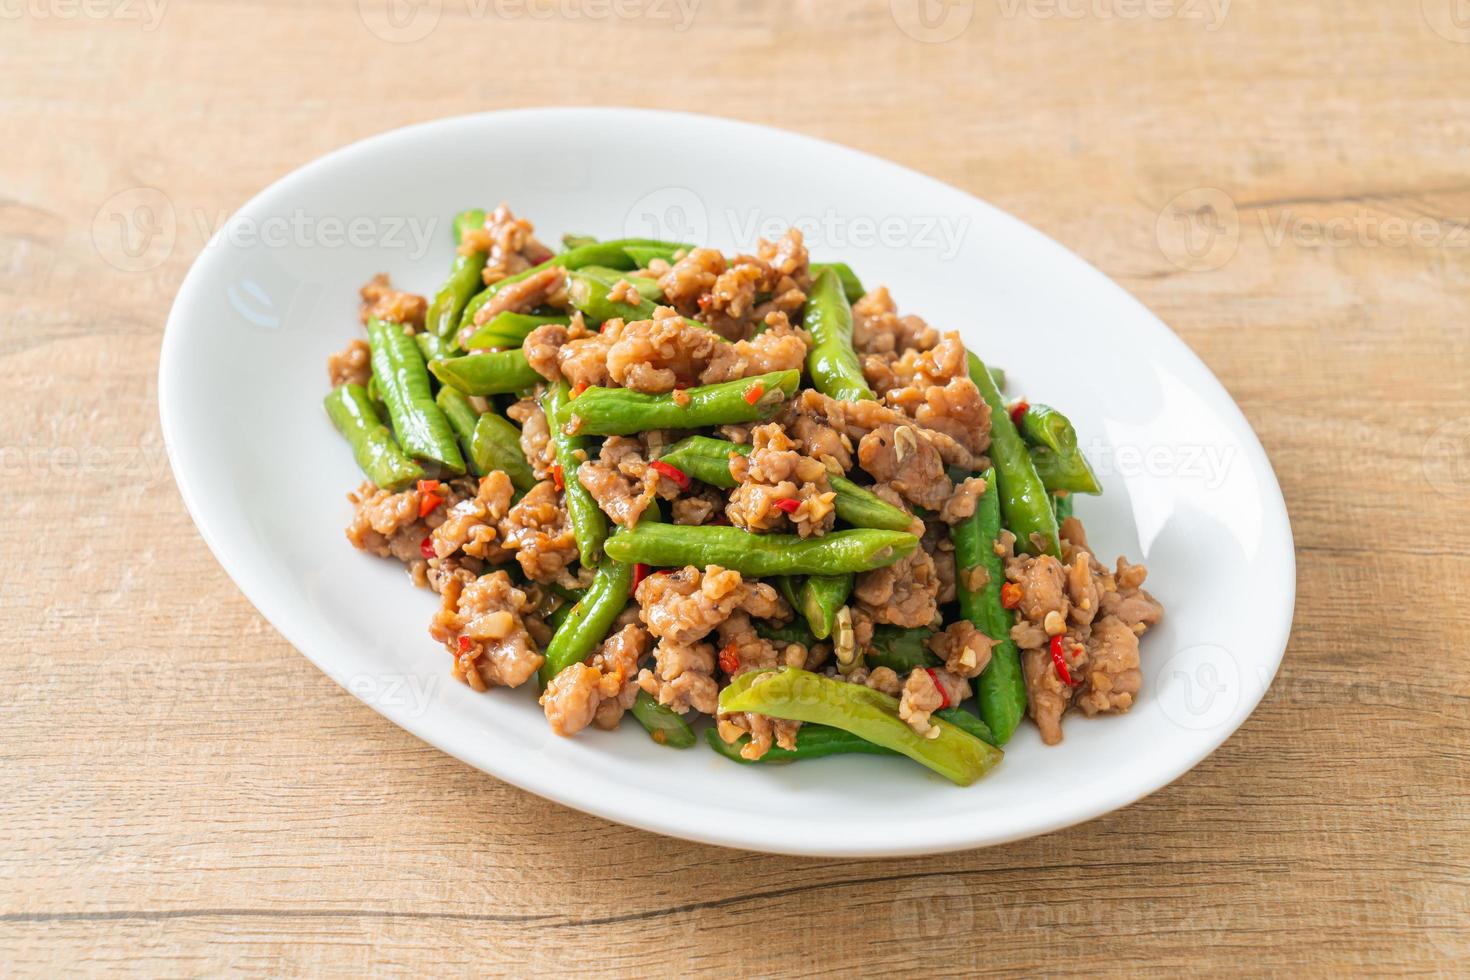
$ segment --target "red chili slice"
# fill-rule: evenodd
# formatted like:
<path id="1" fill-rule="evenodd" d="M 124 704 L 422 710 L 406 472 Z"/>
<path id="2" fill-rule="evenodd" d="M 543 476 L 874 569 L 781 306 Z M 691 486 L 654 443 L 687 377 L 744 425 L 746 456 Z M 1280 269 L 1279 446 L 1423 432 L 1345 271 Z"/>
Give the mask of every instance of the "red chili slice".
<path id="1" fill-rule="evenodd" d="M 631 589 L 636 592 L 639 585 L 650 572 L 650 566 L 643 563 L 635 563 Z"/>
<path id="2" fill-rule="evenodd" d="M 1050 651 L 1057 673 L 1063 682 L 1070 686 L 1075 686 L 1081 682 L 1073 680 L 1065 659 L 1063 649 L 1063 640 L 1061 635 L 1051 637 Z"/>
<path id="3" fill-rule="evenodd" d="M 1021 420 L 1025 413 L 1030 407 L 1026 401 L 1022 400 L 1013 405 L 1009 412 L 1011 419 L 1018 428 L 1021 424 Z"/>
<path id="4" fill-rule="evenodd" d="M 432 545 L 432 541 L 431 536 L 427 536 L 420 542 L 420 547 L 421 555 L 426 559 L 431 559 L 437 556 Z"/>
<path id="5" fill-rule="evenodd" d="M 794 498 L 779 498 L 774 501 L 774 506 L 789 515 L 795 513 L 801 506 L 800 501 Z"/>
<path id="6" fill-rule="evenodd" d="M 580 381 L 570 390 L 570 398 L 574 399 L 587 389 L 589 386 L 586 381 Z"/>
<path id="7" fill-rule="evenodd" d="M 425 493 L 420 496 L 419 517 L 423 518 L 427 516 L 431 513 L 444 502 L 444 498 L 434 493 Z"/>
<path id="8" fill-rule="evenodd" d="M 945 686 L 940 682 L 934 669 L 932 668 L 924 668 L 940 693 L 943 702 L 939 710 L 950 707 L 951 702 Z"/>
<path id="9" fill-rule="evenodd" d="M 681 470 L 663 461 L 659 460 L 649 464 L 656 472 L 677 484 L 681 491 L 687 491 L 691 483 L 690 478 Z"/>
<path id="10" fill-rule="evenodd" d="M 552 471 L 554 485 L 557 490 L 561 491 L 565 489 L 565 482 L 563 470 L 560 464 L 553 464 Z"/>
<path id="11" fill-rule="evenodd" d="M 461 653 L 468 652 L 471 646 L 471 641 L 469 637 L 461 635 L 458 639 L 458 646 Z"/>
<path id="12" fill-rule="evenodd" d="M 751 405 L 755 405 L 765 393 L 763 382 L 756 382 L 744 393 L 743 397 L 746 402 Z"/>
<path id="13" fill-rule="evenodd" d="M 435 479 L 429 479 L 427 480 L 418 480 L 416 488 L 421 493 L 433 493 L 437 492 L 440 486 L 440 481 Z"/>
<path id="14" fill-rule="evenodd" d="M 1022 599 L 1023 595 L 1021 587 L 1014 583 L 1005 583 L 1001 588 L 1001 603 L 1004 609 L 1012 610 L 1018 607 Z"/>
<path id="15" fill-rule="evenodd" d="M 720 650 L 718 660 L 720 668 L 727 674 L 734 674 L 739 668 L 740 664 L 738 654 L 738 649 L 735 643 L 731 642 Z"/>

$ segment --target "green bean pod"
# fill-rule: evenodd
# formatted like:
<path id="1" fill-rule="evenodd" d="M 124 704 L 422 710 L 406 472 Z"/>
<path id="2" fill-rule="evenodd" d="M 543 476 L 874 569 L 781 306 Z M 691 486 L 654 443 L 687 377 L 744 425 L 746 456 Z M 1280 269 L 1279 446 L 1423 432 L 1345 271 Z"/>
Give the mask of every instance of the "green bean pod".
<path id="1" fill-rule="evenodd" d="M 607 553 L 619 561 L 642 563 L 657 567 L 672 567 L 717 565 L 741 572 L 747 579 L 781 575 L 838 575 L 886 567 L 914 550 L 919 538 L 904 532 L 869 529 L 844 530 L 810 538 L 777 534 L 754 534 L 728 526 L 678 526 L 641 522 L 637 527 L 620 529 L 606 542 Z"/>
<path id="2" fill-rule="evenodd" d="M 524 314 L 504 311 L 497 314 L 467 337 L 464 342 L 464 350 L 471 351 L 494 348 L 505 349 L 520 347 L 528 335 L 538 327 L 548 324 L 568 325 L 571 319 L 564 315 L 544 315 Z"/>
<path id="3" fill-rule="evenodd" d="M 460 319 L 456 333 L 461 337 L 467 337 L 475 328 L 474 317 L 499 290 L 510 284 L 521 281 L 549 267 L 558 267 L 573 270 L 588 266 L 602 266 L 622 270 L 631 270 L 637 265 L 624 249 L 629 246 L 642 246 L 665 249 L 670 256 L 677 249 L 689 246 L 644 239 L 624 239 L 615 241 L 586 244 L 561 253 L 538 265 L 494 283 L 474 296 L 466 305 Z"/>
<path id="4" fill-rule="evenodd" d="M 730 489 L 737 484 L 729 470 L 729 456 L 732 452 L 747 456 L 752 452 L 753 446 L 705 436 L 690 436 L 673 445 L 661 458 L 691 477 L 719 488 Z M 871 491 L 842 476 L 829 473 L 829 483 L 837 495 L 834 502 L 838 517 L 852 526 L 903 531 L 910 527 L 914 518 L 902 509 L 883 500 Z"/>
<path id="5" fill-rule="evenodd" d="M 628 603 L 633 579 L 633 566 L 606 558 L 597 564 L 592 584 L 573 606 L 553 635 L 546 648 L 540 674 L 543 687 L 562 670 L 589 657 L 606 638 L 611 627 Z"/>
<path id="6" fill-rule="evenodd" d="M 372 372 L 389 411 L 398 441 L 410 456 L 435 462 L 451 475 L 465 472 L 465 464 L 448 421 L 434 401 L 424 360 L 417 345 L 400 325 L 383 321 L 373 317 L 367 325 L 371 354 Z"/>
<path id="7" fill-rule="evenodd" d="M 847 263 L 837 262 L 829 263 L 810 263 L 809 272 L 814 278 L 820 275 L 823 270 L 830 269 L 837 277 L 842 287 L 843 293 L 849 304 L 855 303 L 865 295 L 865 290 L 861 281 L 854 271 Z"/>
<path id="8" fill-rule="evenodd" d="M 562 473 L 566 509 L 575 534 L 583 567 L 595 567 L 600 562 L 609 527 L 607 518 L 595 500 L 579 480 L 577 474 L 580 463 L 586 460 L 591 443 L 584 435 L 569 435 L 565 430 L 570 389 L 564 379 L 548 387 L 541 404 L 550 428 L 552 445 Z M 640 520 L 640 525 L 649 524 L 648 520 Z"/>
<path id="9" fill-rule="evenodd" d="M 975 354 L 969 353 L 969 374 L 991 409 L 991 443 L 989 454 L 994 464 L 996 481 L 999 487 L 1000 509 L 1005 526 L 1016 535 L 1018 549 L 1035 553 L 1037 546 L 1032 539 L 1033 534 L 1040 538 L 1042 552 L 1060 558 L 1060 549 L 1057 523 L 1045 487 L 1032 462 L 1026 446 L 1012 420 L 993 378 L 982 361 Z"/>
<path id="10" fill-rule="evenodd" d="M 637 305 L 611 299 L 609 295 L 619 280 L 605 278 L 595 272 L 618 274 L 612 270 L 585 268 L 569 273 L 568 300 L 575 309 L 579 310 L 590 323 L 599 324 L 610 319 L 619 318 L 630 321 L 651 319 L 658 304 L 640 293 Z"/>
<path id="11" fill-rule="evenodd" d="M 660 704 L 645 691 L 640 689 L 630 710 L 637 721 L 641 724 L 656 743 L 673 748 L 683 749 L 695 745 L 696 737 L 690 726 L 679 714 L 668 707 Z"/>
<path id="12" fill-rule="evenodd" d="M 329 417 L 352 448 L 356 461 L 366 476 L 380 488 L 397 491 L 411 485 L 425 475 L 421 467 L 401 450 L 389 429 L 382 422 L 364 386 L 349 383 L 336 387 L 325 398 L 324 405 Z"/>
<path id="13" fill-rule="evenodd" d="M 469 401 L 467 396 L 456 389 L 442 385 L 434 400 L 448 420 L 460 443 L 469 472 L 476 476 L 482 476 L 486 471 L 480 467 L 471 450 L 475 430 L 480 414 Z"/>
<path id="14" fill-rule="evenodd" d="M 800 381 L 800 371 L 789 370 L 662 394 L 649 394 L 622 388 L 590 387 L 580 393 L 571 407 L 578 433 L 590 435 L 627 435 L 657 429 L 683 429 L 766 421 L 775 416 L 784 402 L 794 396 Z"/>
<path id="15" fill-rule="evenodd" d="M 1074 515 L 1074 501 L 1071 493 L 1053 493 L 1053 504 L 1059 525 Z"/>
<path id="16" fill-rule="evenodd" d="M 580 234 L 568 233 L 561 236 L 561 242 L 564 250 L 572 250 L 584 246 L 597 244 L 598 240 L 595 236 L 581 235 Z"/>
<path id="17" fill-rule="evenodd" d="M 661 259 L 672 263 L 678 251 L 687 251 L 688 246 L 680 246 L 673 243 L 664 243 L 656 246 L 644 245 L 633 245 L 625 246 L 624 250 L 634 261 L 637 267 L 645 269 L 655 260 Z"/>
<path id="18" fill-rule="evenodd" d="M 739 764 L 786 764 L 804 759 L 813 759 L 837 755 L 856 754 L 893 756 L 900 753 L 837 728 L 825 725 L 807 723 L 797 732 L 795 749 L 789 750 L 774 745 L 758 760 L 747 759 L 739 753 L 750 741 L 749 735 L 742 735 L 733 743 L 725 742 L 714 727 L 706 729 L 706 742 L 719 754 Z M 993 745 L 993 737 L 980 719 L 960 708 L 938 710 L 934 715 Z"/>
<path id="19" fill-rule="evenodd" d="M 807 371 L 816 390 L 835 399 L 846 401 L 869 400 L 876 398 L 865 379 L 852 341 L 853 321 L 852 312 L 837 273 L 829 267 L 817 276 L 804 307 L 802 325 L 811 334 L 813 342 L 807 356 Z"/>
<path id="20" fill-rule="evenodd" d="M 806 620 L 814 636 L 820 640 L 829 638 L 835 625 L 837 614 L 847 602 L 854 586 L 854 575 L 849 573 L 834 575 L 810 575 L 802 583 L 797 592 L 797 602 L 794 607 Z"/>
<path id="21" fill-rule="evenodd" d="M 1077 449 L 1077 439 L 1075 429 L 1065 415 L 1053 408 L 1043 404 L 1028 404 L 1019 419 L 1019 430 L 1024 439 L 1032 445 L 1044 446 L 1056 453 L 1063 454 Z"/>
<path id="22" fill-rule="evenodd" d="M 426 333 L 447 341 L 451 340 L 465 306 L 476 291 L 483 287 L 482 272 L 488 257 L 488 252 L 476 250 L 469 253 L 456 253 L 449 276 L 430 304 L 426 318 Z M 485 212 L 481 209 L 472 209 L 459 213 L 454 222 L 456 244 L 460 244 L 468 231 L 484 226 Z"/>
<path id="23" fill-rule="evenodd" d="M 429 362 L 428 367 L 442 384 L 451 386 L 468 395 L 487 395 L 513 393 L 532 388 L 544 380 L 529 364 L 523 351 L 519 349 L 473 354 L 456 357 L 439 359 Z"/>
<path id="24" fill-rule="evenodd" d="M 520 445 L 520 429 L 513 423 L 492 411 L 479 415 L 469 443 L 469 456 L 484 474 L 497 469 L 507 474 L 516 490 L 525 493 L 534 487 L 537 481 Z M 452 390 L 446 386 L 441 392 Z"/>
<path id="25" fill-rule="evenodd" d="M 1075 448 L 1069 452 L 1058 453 L 1041 446 L 1032 446 L 1029 451 L 1032 464 L 1046 489 L 1054 493 L 1058 491 L 1073 493 L 1101 494 L 1102 488 L 1081 450 Z"/>
<path id="26" fill-rule="evenodd" d="M 921 736 L 898 717 L 898 700 L 873 689 L 793 668 L 753 673 L 740 675 L 719 694 L 719 705 L 721 712 L 755 712 L 773 717 L 837 727 L 868 741 L 892 749 L 962 786 L 971 785 L 1001 760 L 1002 752 L 954 723 L 937 716 L 934 720 L 940 733 L 934 739 Z"/>
<path id="27" fill-rule="evenodd" d="M 426 362 L 431 362 L 437 359 L 459 356 L 451 343 L 431 333 L 424 332 L 414 334 L 413 339 Z"/>
<path id="28" fill-rule="evenodd" d="M 870 668 L 887 667 L 901 676 L 916 668 L 937 666 L 942 663 L 926 646 L 928 639 L 933 636 L 933 631 L 926 628 L 911 629 L 888 625 L 875 626 L 872 642 L 865 650 L 865 662 Z"/>
<path id="29" fill-rule="evenodd" d="M 982 717 L 1002 745 L 1009 740 L 1025 711 L 1027 700 L 1019 653 L 1010 635 L 1015 616 L 1002 606 L 1001 589 L 1005 581 L 1003 560 L 994 550 L 1000 530 L 1001 516 L 999 491 L 993 467 L 984 474 L 987 487 L 971 517 L 952 527 L 956 566 L 956 592 L 961 614 L 995 642 L 989 663 L 977 683 L 977 699 Z M 984 583 L 974 590 L 968 587 L 975 568 L 983 571 Z"/>

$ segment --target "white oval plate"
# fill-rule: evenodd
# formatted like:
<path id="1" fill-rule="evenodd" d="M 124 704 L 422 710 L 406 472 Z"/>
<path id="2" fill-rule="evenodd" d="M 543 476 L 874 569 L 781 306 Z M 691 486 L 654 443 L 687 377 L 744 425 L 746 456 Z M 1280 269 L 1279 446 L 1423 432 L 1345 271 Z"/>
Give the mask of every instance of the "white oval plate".
<path id="1" fill-rule="evenodd" d="M 1283 657 L 1294 605 L 1295 567 L 1290 526 L 1276 479 L 1250 426 L 1212 373 L 1157 318 L 1099 272 L 1042 234 L 964 192 L 888 162 L 812 138 L 716 118 L 623 109 L 535 109 L 449 119 L 387 133 L 332 153 L 283 178 L 241 208 L 207 246 L 184 281 L 167 324 L 159 373 L 160 414 L 168 452 L 184 500 L 214 554 L 257 609 L 328 675 L 400 726 L 479 769 L 562 804 L 659 833 L 722 845 L 803 855 L 876 856 L 934 852 L 1000 843 L 1065 827 L 1129 804 L 1188 771 L 1224 741 L 1257 705 Z M 793 223 L 804 229 L 814 258 L 849 261 L 868 285 L 889 284 L 903 311 L 953 330 L 1011 377 L 1009 388 L 1068 411 L 1102 475 L 1107 494 L 1077 503 L 1100 557 L 1143 559 L 1168 616 L 1143 642 L 1145 689 L 1129 715 L 1066 721 L 1064 745 L 1048 749 L 1026 723 L 990 777 L 962 790 L 906 760 L 854 756 L 786 766 L 736 766 L 702 745 L 679 753 L 652 743 L 637 725 L 565 739 L 551 734 L 530 689 L 478 694 L 450 679 L 448 658 L 425 632 L 437 597 L 412 587 L 399 565 L 354 551 L 342 536 L 359 471 L 322 411 L 326 356 L 358 335 L 355 288 L 383 270 L 402 288 L 432 294 L 452 260 L 451 219 L 458 210 L 506 200 L 552 244 L 565 232 L 674 238 L 741 250 Z"/>

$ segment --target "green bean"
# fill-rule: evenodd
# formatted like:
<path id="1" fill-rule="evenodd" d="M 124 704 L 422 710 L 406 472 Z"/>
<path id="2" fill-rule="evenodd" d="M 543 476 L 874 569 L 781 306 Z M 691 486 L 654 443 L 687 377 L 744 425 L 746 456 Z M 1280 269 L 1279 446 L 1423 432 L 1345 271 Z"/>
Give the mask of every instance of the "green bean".
<path id="1" fill-rule="evenodd" d="M 356 461 L 366 476 L 380 488 L 398 491 L 425 477 L 424 471 L 400 449 L 389 430 L 382 422 L 364 387 L 350 383 L 339 386 L 326 396 L 324 403 L 328 415 L 352 448 Z"/>
<path id="2" fill-rule="evenodd" d="M 561 240 L 564 250 L 573 250 L 583 246 L 598 244 L 598 239 L 592 236 L 569 233 L 562 236 Z"/>
<path id="3" fill-rule="evenodd" d="M 413 338 L 426 362 L 431 362 L 437 359 L 457 356 L 457 352 L 453 348 L 451 343 L 431 333 L 425 332 L 420 332 L 415 334 Z"/>
<path id="4" fill-rule="evenodd" d="M 855 303 L 865 295 L 865 290 L 859 278 L 848 264 L 839 262 L 830 263 L 812 263 L 809 267 L 810 274 L 814 277 L 819 276 L 823 270 L 831 269 L 839 280 L 845 297 L 850 304 Z"/>
<path id="5" fill-rule="evenodd" d="M 451 358 L 442 358 L 429 362 L 428 367 L 439 381 L 470 395 L 487 395 L 517 392 L 532 388 L 542 381 L 541 376 L 531 368 L 522 349 L 472 354 Z"/>
<path id="6" fill-rule="evenodd" d="M 1007 376 L 1005 370 L 999 367 L 990 367 L 989 370 L 992 377 L 998 390 L 1004 391 L 1007 383 Z"/>
<path id="7" fill-rule="evenodd" d="M 1066 492 L 1052 494 L 1054 508 L 1059 525 L 1074 515 L 1074 501 L 1072 495 Z"/>
<path id="8" fill-rule="evenodd" d="M 475 476 L 482 476 L 486 471 L 480 467 L 471 449 L 475 430 L 480 414 L 469 401 L 467 396 L 455 389 L 448 386 L 442 386 L 434 400 L 448 420 L 460 443 L 469 472 Z"/>
<path id="9" fill-rule="evenodd" d="M 838 728 L 825 725 L 808 723 L 802 725 L 796 736 L 796 746 L 792 751 L 773 745 L 759 760 L 749 760 L 739 753 L 750 741 L 749 735 L 742 735 L 733 743 L 726 743 L 715 728 L 706 729 L 706 741 L 719 754 L 740 764 L 785 764 L 796 761 L 844 754 L 899 755 L 896 751 L 874 743 Z M 934 715 L 993 745 L 989 731 L 981 720 L 958 707 L 934 711 Z"/>
<path id="10" fill-rule="evenodd" d="M 544 262 L 493 284 L 474 296 L 466 305 L 458 324 L 457 335 L 464 338 L 474 331 L 476 314 L 505 286 L 521 281 L 550 267 L 557 267 L 573 270 L 588 266 L 604 266 L 622 270 L 633 269 L 636 264 L 624 249 L 629 246 L 641 246 L 664 248 L 671 255 L 676 248 L 687 248 L 687 246 L 645 239 L 625 239 L 616 241 L 586 244 L 559 254 Z"/>
<path id="11" fill-rule="evenodd" d="M 661 459 L 692 477 L 719 488 L 730 489 L 737 484 L 729 470 L 729 454 L 733 452 L 748 456 L 752 451 L 752 446 L 704 436 L 690 436 L 673 445 Z M 908 530 L 914 518 L 902 509 L 883 500 L 869 490 L 842 476 L 829 474 L 829 483 L 836 493 L 835 506 L 838 517 L 852 526 L 893 530 Z"/>
<path id="12" fill-rule="evenodd" d="M 1063 454 L 1077 449 L 1077 437 L 1074 428 L 1065 415 L 1055 409 L 1043 404 L 1028 404 L 1020 416 L 1019 430 L 1024 439 L 1032 445 L 1044 446 L 1056 453 Z"/>
<path id="13" fill-rule="evenodd" d="M 469 445 L 469 456 L 484 474 L 498 469 L 506 474 L 514 487 L 522 493 L 529 492 L 537 482 L 520 446 L 520 429 L 514 424 L 491 410 L 478 417 Z M 454 389 L 444 387 L 440 394 Z"/>
<path id="14" fill-rule="evenodd" d="M 570 317 L 563 315 L 542 315 L 524 314 L 505 311 L 497 314 L 467 337 L 464 342 L 464 350 L 471 351 L 492 348 L 506 349 L 520 347 L 528 335 L 538 327 L 547 324 L 569 325 Z"/>
<path id="15" fill-rule="evenodd" d="M 547 645 L 540 674 L 543 686 L 563 670 L 586 659 L 606 637 L 611 626 L 627 605 L 631 591 L 633 572 L 633 565 L 604 558 L 597 566 L 591 585 L 574 605 Z"/>
<path id="16" fill-rule="evenodd" d="M 794 607 L 806 620 L 814 636 L 820 640 L 830 637 L 835 624 L 837 615 L 847 602 L 854 584 L 854 574 L 847 573 L 836 575 L 810 575 L 801 584 Z"/>
<path id="17" fill-rule="evenodd" d="M 739 676 L 719 694 L 719 707 L 722 712 L 755 712 L 773 717 L 834 726 L 874 743 L 895 750 L 962 786 L 971 785 L 999 762 L 1003 753 L 954 723 L 935 717 L 938 736 L 926 739 L 898 717 L 898 700 L 876 690 L 791 667 L 774 671 L 755 671 Z"/>
<path id="18" fill-rule="evenodd" d="M 546 624 L 554 630 L 558 630 L 569 617 L 580 597 L 565 600 L 545 617 Z"/>
<path id="19" fill-rule="evenodd" d="M 635 718 L 648 732 L 653 741 L 661 745 L 681 749 L 693 746 L 696 741 L 694 732 L 683 718 L 669 707 L 660 704 L 645 691 L 640 690 L 636 696 L 631 711 Z"/>
<path id="20" fill-rule="evenodd" d="M 778 626 L 762 620 L 756 620 L 754 626 L 757 635 L 775 644 L 783 645 L 797 643 L 810 649 L 817 641 L 803 620 L 794 620 L 789 624 Z"/>
<path id="21" fill-rule="evenodd" d="M 1041 446 L 1032 446 L 1029 452 L 1032 464 L 1046 489 L 1053 492 L 1061 491 L 1077 493 L 1100 494 L 1102 489 L 1095 475 L 1082 452 L 1076 448 L 1066 453 L 1057 453 Z"/>
<path id="22" fill-rule="evenodd" d="M 426 333 L 445 340 L 451 340 L 465 306 L 477 290 L 483 287 L 482 274 L 488 255 L 486 251 L 476 250 L 468 253 L 458 252 L 453 262 L 449 276 L 430 304 L 426 318 Z M 461 244 L 468 231 L 484 226 L 485 212 L 481 209 L 472 209 L 459 213 L 454 224 L 456 245 Z"/>
<path id="23" fill-rule="evenodd" d="M 926 646 L 927 640 L 933 635 L 933 631 L 926 628 L 911 629 L 887 625 L 875 626 L 873 639 L 865 652 L 865 662 L 870 668 L 887 667 L 901 676 L 916 668 L 938 666 L 941 662 Z"/>
<path id="24" fill-rule="evenodd" d="M 371 351 L 372 371 L 389 411 L 398 440 L 408 455 L 438 463 L 442 469 L 452 474 L 461 474 L 466 470 L 452 428 L 434 401 L 424 360 L 416 344 L 399 325 L 372 317 L 367 326 Z"/>
<path id="25" fill-rule="evenodd" d="M 624 251 L 632 258 L 639 268 L 648 268 L 651 262 L 658 259 L 670 262 L 675 261 L 674 256 L 680 250 L 688 251 L 686 246 L 669 247 L 673 243 L 666 243 L 660 246 L 631 245 L 625 247 Z"/>
<path id="26" fill-rule="evenodd" d="M 728 526 L 678 526 L 640 522 L 636 528 L 618 530 L 607 542 L 607 553 L 620 561 L 642 563 L 658 567 L 670 567 L 718 565 L 741 572 L 746 577 L 811 574 L 828 575 L 859 572 L 884 567 L 915 550 L 919 538 L 903 532 L 868 529 L 838 531 L 812 538 L 775 534 L 754 534 Z"/>
<path id="27" fill-rule="evenodd" d="M 569 277 L 568 300 L 574 308 L 580 311 L 589 322 L 596 324 L 615 318 L 631 321 L 651 319 L 657 304 L 640 293 L 638 304 L 612 300 L 609 295 L 617 283 L 616 279 L 606 279 L 585 268 L 571 272 Z"/>
<path id="28" fill-rule="evenodd" d="M 956 566 L 956 593 L 962 615 L 995 642 L 991 659 L 978 681 L 978 700 L 981 716 L 1002 745 L 1009 740 L 1025 711 L 1026 693 L 1018 651 L 1009 634 L 1015 617 L 1002 606 L 1001 589 L 1005 581 L 1003 560 L 994 550 L 1001 522 L 1000 492 L 993 467 L 984 474 L 987 486 L 972 516 L 952 527 Z M 983 583 L 974 581 L 983 574 Z"/>
<path id="29" fill-rule="evenodd" d="M 816 390 L 835 399 L 846 401 L 869 400 L 876 398 L 864 377 L 860 363 L 852 342 L 852 312 L 836 272 L 829 268 L 818 275 L 804 307 L 802 325 L 811 334 L 813 342 L 807 356 L 807 371 Z"/>
<path id="30" fill-rule="evenodd" d="M 991 445 L 989 450 L 999 487 L 1000 509 L 1005 525 L 1017 537 L 1017 547 L 1034 553 L 1041 552 L 1060 558 L 1058 528 L 1045 487 L 1032 462 L 1025 445 L 989 372 L 977 355 L 969 354 L 969 374 L 991 409 Z"/>
<path id="31" fill-rule="evenodd" d="M 583 566 L 591 568 L 599 563 L 608 533 L 608 519 L 591 495 L 578 479 L 578 467 L 587 457 L 591 444 L 589 439 L 582 435 L 569 435 L 565 430 L 570 389 L 564 379 L 548 387 L 541 404 L 550 429 L 553 448 L 562 473 L 566 509 L 575 534 Z"/>
<path id="32" fill-rule="evenodd" d="M 688 429 L 719 425 L 768 421 L 777 413 L 784 402 L 795 394 L 800 380 L 800 371 L 789 370 L 662 394 L 649 394 L 622 388 L 589 387 L 581 393 L 572 407 L 579 435 L 627 435 L 657 429 Z"/>
<path id="33" fill-rule="evenodd" d="M 616 269 L 594 266 L 589 266 L 575 271 L 574 276 L 585 276 L 599 279 L 611 286 L 617 284 L 620 280 L 627 281 L 644 300 L 656 300 L 664 296 L 656 278 L 647 276 L 642 276 Z"/>

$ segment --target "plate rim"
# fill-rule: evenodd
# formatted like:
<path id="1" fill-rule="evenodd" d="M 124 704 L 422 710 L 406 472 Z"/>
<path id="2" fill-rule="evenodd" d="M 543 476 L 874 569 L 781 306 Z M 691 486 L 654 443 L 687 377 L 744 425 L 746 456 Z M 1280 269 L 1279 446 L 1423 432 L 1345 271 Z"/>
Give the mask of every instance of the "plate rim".
<path id="1" fill-rule="evenodd" d="M 1117 811 L 1172 784 L 1222 747 L 1256 711 L 1284 661 L 1295 616 L 1297 576 L 1294 534 L 1280 482 L 1256 431 L 1230 392 L 1209 367 L 1168 324 L 1119 283 L 1053 237 L 966 190 L 886 158 L 833 141 L 777 127 L 708 114 L 634 107 L 601 105 L 524 107 L 441 117 L 387 130 L 338 147 L 278 176 L 231 212 L 192 262 L 171 304 L 161 341 L 157 374 L 157 396 L 161 432 L 170 468 L 188 514 L 215 559 L 251 605 L 293 647 L 340 688 L 415 737 L 476 770 L 532 794 L 590 815 L 673 838 L 758 853 L 847 858 L 883 858 L 945 853 L 994 846 L 1055 832 Z M 923 182 L 963 196 L 973 205 L 1059 249 L 1073 260 L 1077 271 L 1099 277 L 1124 297 L 1135 313 L 1151 321 L 1157 335 L 1211 379 L 1235 416 L 1243 449 L 1259 467 L 1268 518 L 1278 517 L 1284 556 L 1285 607 L 1278 614 L 1267 677 L 1241 697 L 1248 706 L 1223 733 L 1137 790 L 1131 788 L 1092 806 L 1079 806 L 1009 833 L 987 833 L 978 825 L 974 833 L 913 844 L 862 838 L 855 841 L 833 840 L 814 848 L 803 842 L 764 839 L 758 843 L 699 824 L 682 823 L 657 811 L 640 811 L 605 798 L 597 807 L 551 781 L 544 785 L 472 760 L 428 722 L 429 714 L 416 717 L 361 697 L 310 651 L 308 628 L 277 603 L 269 589 L 257 586 L 242 557 L 229 551 L 205 518 L 201 498 L 177 449 L 181 439 L 172 378 L 178 370 L 185 309 L 206 278 L 213 254 L 226 252 L 212 247 L 262 199 L 288 184 L 330 167 L 340 158 L 430 130 L 486 124 L 521 116 L 542 116 L 552 114 L 616 117 L 630 114 L 670 121 L 685 120 L 771 134 L 888 169 L 894 177 Z"/>

